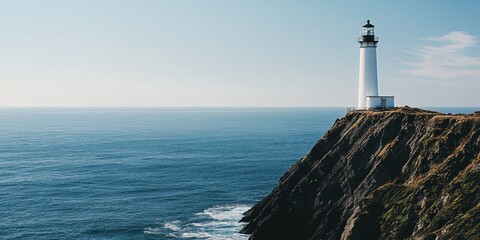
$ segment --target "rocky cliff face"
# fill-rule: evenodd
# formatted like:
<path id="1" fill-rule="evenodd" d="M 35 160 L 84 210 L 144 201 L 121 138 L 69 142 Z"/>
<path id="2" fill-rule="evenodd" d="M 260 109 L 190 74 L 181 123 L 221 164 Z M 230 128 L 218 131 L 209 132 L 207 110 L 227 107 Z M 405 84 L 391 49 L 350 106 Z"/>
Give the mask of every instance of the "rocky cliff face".
<path id="1" fill-rule="evenodd" d="M 276 239 L 350 239 L 480 239 L 480 113 L 468 115 L 448 115 L 405 107 L 386 111 L 349 112 L 344 118 L 337 120 L 332 128 L 315 145 L 307 155 L 294 165 L 281 178 L 278 184 L 270 194 L 244 214 L 243 221 L 248 223 L 241 232 L 251 234 L 251 240 Z"/>

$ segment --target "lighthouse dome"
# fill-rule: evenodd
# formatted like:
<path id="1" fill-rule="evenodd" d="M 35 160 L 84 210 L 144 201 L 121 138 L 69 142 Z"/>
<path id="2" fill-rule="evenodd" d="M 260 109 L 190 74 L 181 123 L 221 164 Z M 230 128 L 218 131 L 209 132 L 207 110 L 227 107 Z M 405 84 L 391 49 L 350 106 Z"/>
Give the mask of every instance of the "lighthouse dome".
<path id="1" fill-rule="evenodd" d="M 375 26 L 371 24 L 369 19 L 368 21 L 367 19 L 367 24 L 366 24 L 362 27 L 367 28 L 372 28 Z"/>

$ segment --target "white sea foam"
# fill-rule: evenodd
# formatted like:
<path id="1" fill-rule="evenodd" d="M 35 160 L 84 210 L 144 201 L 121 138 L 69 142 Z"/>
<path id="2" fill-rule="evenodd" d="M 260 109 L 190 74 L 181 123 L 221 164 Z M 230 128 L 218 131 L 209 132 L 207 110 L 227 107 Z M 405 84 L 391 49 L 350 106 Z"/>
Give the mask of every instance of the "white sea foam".
<path id="1" fill-rule="evenodd" d="M 214 222 L 197 223 L 191 223 L 192 226 L 197 227 L 205 228 L 206 227 L 214 227 L 223 226 L 227 226 L 227 227 L 232 225 L 232 222 L 224 221 L 212 221 Z"/>
<path id="2" fill-rule="evenodd" d="M 212 234 L 204 232 L 192 232 L 188 233 L 183 233 L 180 238 L 195 239 L 216 240 L 244 240 L 248 239 L 248 235 L 240 234 L 241 233 L 224 234 L 214 233 Z"/>
<path id="3" fill-rule="evenodd" d="M 249 209 L 249 206 L 237 204 L 235 205 L 221 205 L 208 208 L 197 214 L 189 220 L 184 222 L 176 221 L 172 221 L 164 223 L 162 228 L 145 228 L 144 233 L 147 234 L 164 234 L 164 236 L 181 239 L 193 239 L 216 240 L 244 240 L 248 239 L 248 235 L 238 233 L 243 224 L 238 222 L 241 218 L 243 213 Z"/>
<path id="4" fill-rule="evenodd" d="M 213 237 L 212 235 L 205 232 L 185 232 L 187 233 L 182 233 L 181 237 L 186 238 L 194 238 L 213 239 Z"/>
<path id="5" fill-rule="evenodd" d="M 161 229 L 157 228 L 148 227 L 144 228 L 144 234 L 151 234 L 156 235 L 161 234 Z"/>
<path id="6" fill-rule="evenodd" d="M 175 231 L 178 231 L 182 229 L 177 225 L 181 222 L 177 220 L 177 221 L 168 222 L 164 224 L 164 228 L 167 229 L 177 232 Z"/>
<path id="7" fill-rule="evenodd" d="M 243 205 L 223 205 L 221 206 L 217 206 L 206 209 L 201 213 L 197 213 L 196 215 L 200 215 L 198 216 L 204 215 L 208 216 L 215 220 L 237 220 L 237 223 L 240 217 L 241 219 L 242 214 L 249 209 L 249 206 Z"/>

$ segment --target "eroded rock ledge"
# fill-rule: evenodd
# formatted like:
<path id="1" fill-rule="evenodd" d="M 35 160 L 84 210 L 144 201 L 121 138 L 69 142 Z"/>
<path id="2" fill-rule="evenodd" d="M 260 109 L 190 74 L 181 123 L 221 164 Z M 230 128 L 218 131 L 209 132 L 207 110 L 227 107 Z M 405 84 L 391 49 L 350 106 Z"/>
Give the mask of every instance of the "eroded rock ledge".
<path id="1" fill-rule="evenodd" d="M 309 153 L 290 168 L 281 178 L 271 193 L 244 214 L 242 221 L 247 223 L 241 232 L 251 234 L 251 240 L 276 239 L 431 239 L 480 239 L 480 113 L 465 115 L 450 115 L 405 107 L 384 111 L 373 111 L 351 112 L 335 122 L 332 128 L 314 146 Z"/>

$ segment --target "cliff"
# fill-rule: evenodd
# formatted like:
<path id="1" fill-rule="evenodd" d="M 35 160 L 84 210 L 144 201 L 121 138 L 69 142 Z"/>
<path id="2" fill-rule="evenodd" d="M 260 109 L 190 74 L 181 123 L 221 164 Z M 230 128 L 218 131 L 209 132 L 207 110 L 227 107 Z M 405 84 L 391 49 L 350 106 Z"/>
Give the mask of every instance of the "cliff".
<path id="1" fill-rule="evenodd" d="M 337 120 L 323 138 L 316 143 L 309 153 L 290 168 L 281 178 L 271 193 L 245 213 L 242 222 L 248 222 L 240 232 L 250 234 L 251 240 L 276 239 L 417 239 L 480 239 L 480 113 L 465 115 L 449 115 L 404 107 L 383 111 L 371 111 L 351 112 L 341 119 Z"/>

